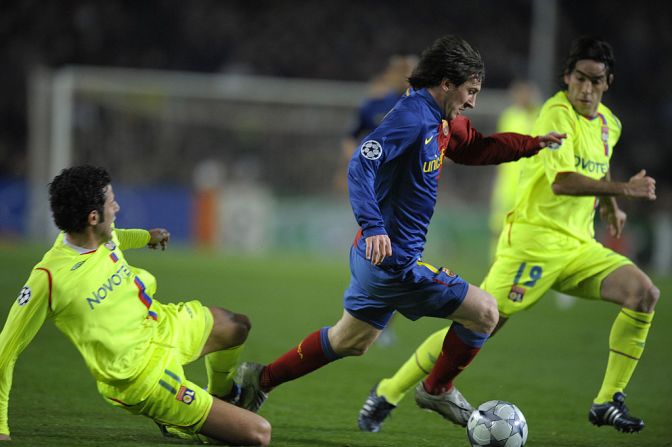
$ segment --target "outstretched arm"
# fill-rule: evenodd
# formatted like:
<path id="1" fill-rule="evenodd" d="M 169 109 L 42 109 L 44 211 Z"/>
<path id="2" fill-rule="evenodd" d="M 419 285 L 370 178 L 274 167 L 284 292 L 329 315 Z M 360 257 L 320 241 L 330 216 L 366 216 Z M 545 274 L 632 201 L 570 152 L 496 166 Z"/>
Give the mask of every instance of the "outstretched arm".
<path id="1" fill-rule="evenodd" d="M 171 235 L 165 228 L 156 228 L 151 230 L 137 229 L 115 229 L 120 245 L 122 249 L 149 247 L 151 249 L 161 248 L 161 250 L 165 250 Z"/>
<path id="2" fill-rule="evenodd" d="M 628 215 L 618 207 L 616 197 L 620 196 L 650 200 L 655 200 L 655 181 L 652 177 L 646 176 L 646 170 L 641 170 L 637 174 L 630 178 L 628 182 L 612 182 L 609 171 L 603 180 L 596 180 L 574 172 L 570 173 L 566 172 L 557 174 L 556 178 L 552 185 L 553 192 L 557 195 L 592 196 L 601 196 L 599 212 L 602 220 L 606 222 L 612 237 L 620 238 Z"/>
<path id="3" fill-rule="evenodd" d="M 9 440 L 8 411 L 9 394 L 11 390 L 14 365 L 19 355 L 32 340 L 46 319 L 51 291 L 51 277 L 48 271 L 39 268 L 34 270 L 26 285 L 22 288 L 8 315 L 3 329 L 0 333 L 0 432 L 1 440 Z"/>
<path id="4" fill-rule="evenodd" d="M 546 147 L 557 149 L 567 135 L 555 132 L 550 132 L 545 135 L 535 137 L 514 133 L 500 133 L 484 136 L 471 126 L 470 120 L 465 119 L 456 119 L 451 122 L 451 138 L 444 155 L 460 164 L 477 165 L 497 164 L 535 155 L 542 149 Z"/>
<path id="5" fill-rule="evenodd" d="M 596 180 L 586 176 L 573 172 L 561 172 L 557 174 L 552 186 L 554 194 L 559 195 L 586 196 L 620 196 L 650 200 L 656 200 L 655 187 L 656 181 L 651 177 L 647 176 L 645 170 L 642 170 L 630 178 L 628 182 L 611 182 L 607 176 L 604 180 Z"/>

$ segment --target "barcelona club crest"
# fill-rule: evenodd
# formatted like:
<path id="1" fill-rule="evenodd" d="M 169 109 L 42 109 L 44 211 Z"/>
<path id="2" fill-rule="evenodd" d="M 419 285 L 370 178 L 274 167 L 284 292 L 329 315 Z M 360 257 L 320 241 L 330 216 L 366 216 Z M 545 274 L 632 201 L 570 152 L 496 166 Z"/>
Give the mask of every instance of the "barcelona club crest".
<path id="1" fill-rule="evenodd" d="M 522 302 L 526 290 L 522 287 L 515 285 L 513 285 L 508 295 L 508 299 L 514 302 Z"/>
<path id="2" fill-rule="evenodd" d="M 449 269 L 444 267 L 442 267 L 441 270 L 443 272 L 446 274 L 450 277 L 455 277 L 457 276 L 456 273 L 455 273 Z"/>

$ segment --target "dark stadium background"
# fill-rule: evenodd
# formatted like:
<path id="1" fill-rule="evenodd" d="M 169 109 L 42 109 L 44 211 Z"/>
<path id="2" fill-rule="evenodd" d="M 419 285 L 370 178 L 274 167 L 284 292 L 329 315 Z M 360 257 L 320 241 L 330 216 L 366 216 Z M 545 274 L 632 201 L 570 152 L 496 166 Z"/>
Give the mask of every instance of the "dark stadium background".
<path id="1" fill-rule="evenodd" d="M 28 77 L 37 67 L 56 69 L 71 65 L 145 68 L 215 73 L 235 73 L 297 78 L 367 81 L 384 66 L 389 55 L 400 52 L 416 53 L 444 33 L 460 34 L 483 53 L 487 71 L 485 89 L 505 89 L 511 80 L 528 74 L 534 1 L 316 1 L 0 0 L 0 321 L 1 325 L 30 271 L 51 242 L 30 239 L 25 225 L 28 139 Z M 647 427 L 638 437 L 627 437 L 607 427 L 595 429 L 585 420 L 589 404 L 600 383 L 606 361 L 608 332 L 618 308 L 580 300 L 572 307 L 561 309 L 550 295 L 491 340 L 458 383 L 473 404 L 495 398 L 518 403 L 530 422 L 530 447 L 672 446 L 670 360 L 672 278 L 668 269 L 651 273 L 662 292 L 647 348 L 627 392 L 633 413 L 646 419 Z M 628 210 L 637 260 L 649 271 L 654 242 L 650 236 L 653 221 L 669 222 L 672 205 L 672 137 L 672 3 L 594 0 L 538 0 L 537 4 L 556 4 L 555 79 L 559 80 L 561 60 L 571 40 L 581 34 L 599 34 L 611 42 L 616 52 L 616 82 L 604 100 L 623 121 L 625 130 L 613 161 L 614 176 L 623 180 L 644 166 L 658 181 L 658 200 L 652 204 L 623 201 Z M 243 359 L 268 362 L 299 341 L 307 332 L 334 322 L 342 310 L 341 297 L 348 280 L 347 244 L 320 256 L 283 251 L 259 255 L 194 250 L 174 243 L 167 252 L 134 251 L 127 254 L 130 263 L 150 270 L 159 280 L 157 299 L 167 302 L 193 298 L 248 314 L 254 326 Z M 427 335 L 446 323 L 432 318 L 412 323 L 400 317 L 394 322 L 398 341 L 391 348 L 374 345 L 365 357 L 343 361 L 276 390 L 260 413 L 274 425 L 273 445 L 314 447 L 467 446 L 465 432 L 417 409 L 409 395 L 379 435 L 358 432 L 355 417 L 373 383 L 394 371 Z M 150 421 L 125 414 L 103 402 L 77 351 L 49 322 L 17 362 L 10 404 L 11 446 L 168 446 Z M 477 285 L 487 270 L 487 223 L 448 213 L 435 218 L 437 231 L 454 244 L 431 260 L 446 265 Z M 115 185 L 126 223 L 142 226 L 147 213 L 133 213 L 153 205 L 159 222 L 189 214 L 184 190 L 154 184 L 133 197 L 125 184 Z M 195 383 L 205 383 L 202 361 L 186 370 Z M 299 239 L 292 228 L 279 226 L 285 240 Z M 353 223 L 346 201 L 342 199 L 347 221 Z M 473 206 L 487 210 L 486 201 Z"/>
<path id="2" fill-rule="evenodd" d="M 356 80 L 366 80 L 385 64 L 386 57 L 395 52 L 418 52 L 441 33 L 458 33 L 480 49 L 486 62 L 487 76 L 485 87 L 505 87 L 513 78 L 527 74 L 532 2 L 527 0 L 449 2 L 343 1 L 321 2 L 299 1 L 165 1 L 3 0 L 0 4 L 0 148 L 0 177 L 21 177 L 25 175 L 26 116 L 26 75 L 35 66 L 59 67 L 68 64 L 78 64 L 219 72 L 241 72 L 279 76 Z M 612 43 L 617 55 L 616 84 L 607 98 L 626 126 L 617 164 L 628 166 L 646 164 L 662 183 L 670 184 L 669 168 L 672 162 L 668 124 L 672 119 L 672 57 L 672 5 L 664 3 L 594 0 L 558 0 L 557 55 L 565 54 L 570 40 L 579 34 L 599 34 Z"/>

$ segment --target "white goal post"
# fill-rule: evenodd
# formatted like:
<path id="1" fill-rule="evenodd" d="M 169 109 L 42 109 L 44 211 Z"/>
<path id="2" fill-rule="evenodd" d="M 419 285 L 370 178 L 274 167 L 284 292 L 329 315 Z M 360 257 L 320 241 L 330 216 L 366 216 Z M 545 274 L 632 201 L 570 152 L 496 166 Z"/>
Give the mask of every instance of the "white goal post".
<path id="1" fill-rule="evenodd" d="M 55 233 L 47 203 L 46 185 L 63 167 L 85 163 L 98 164 L 114 169 L 116 181 L 132 184 L 140 182 L 160 184 L 171 182 L 192 187 L 194 166 L 203 160 L 218 160 L 227 167 L 227 176 L 235 176 L 238 170 L 246 170 L 274 195 L 328 205 L 333 197 L 329 176 L 339 170 L 340 143 L 359 105 L 367 95 L 368 87 L 364 82 L 269 77 L 237 74 L 212 74 L 82 66 L 69 66 L 53 71 L 43 70 L 32 73 L 29 90 L 29 237 L 41 239 L 49 238 Z M 506 90 L 486 88 L 478 97 L 478 107 L 468 113 L 482 132 L 492 132 L 497 117 L 509 102 Z"/>

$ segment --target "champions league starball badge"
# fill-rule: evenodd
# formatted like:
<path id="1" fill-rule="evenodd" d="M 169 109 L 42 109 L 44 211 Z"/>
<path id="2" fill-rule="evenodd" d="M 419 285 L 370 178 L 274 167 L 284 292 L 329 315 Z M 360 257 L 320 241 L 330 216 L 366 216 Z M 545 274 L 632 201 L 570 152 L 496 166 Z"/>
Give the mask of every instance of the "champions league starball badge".
<path id="1" fill-rule="evenodd" d="M 19 294 L 17 300 L 17 304 L 18 302 L 19 306 L 23 306 L 27 304 L 31 298 L 32 296 L 32 292 L 29 286 L 24 286 L 21 290 Z"/>
<path id="2" fill-rule="evenodd" d="M 375 160 L 381 157 L 382 153 L 382 146 L 377 141 L 373 140 L 368 140 L 362 144 L 360 151 L 365 158 L 369 160 Z"/>

